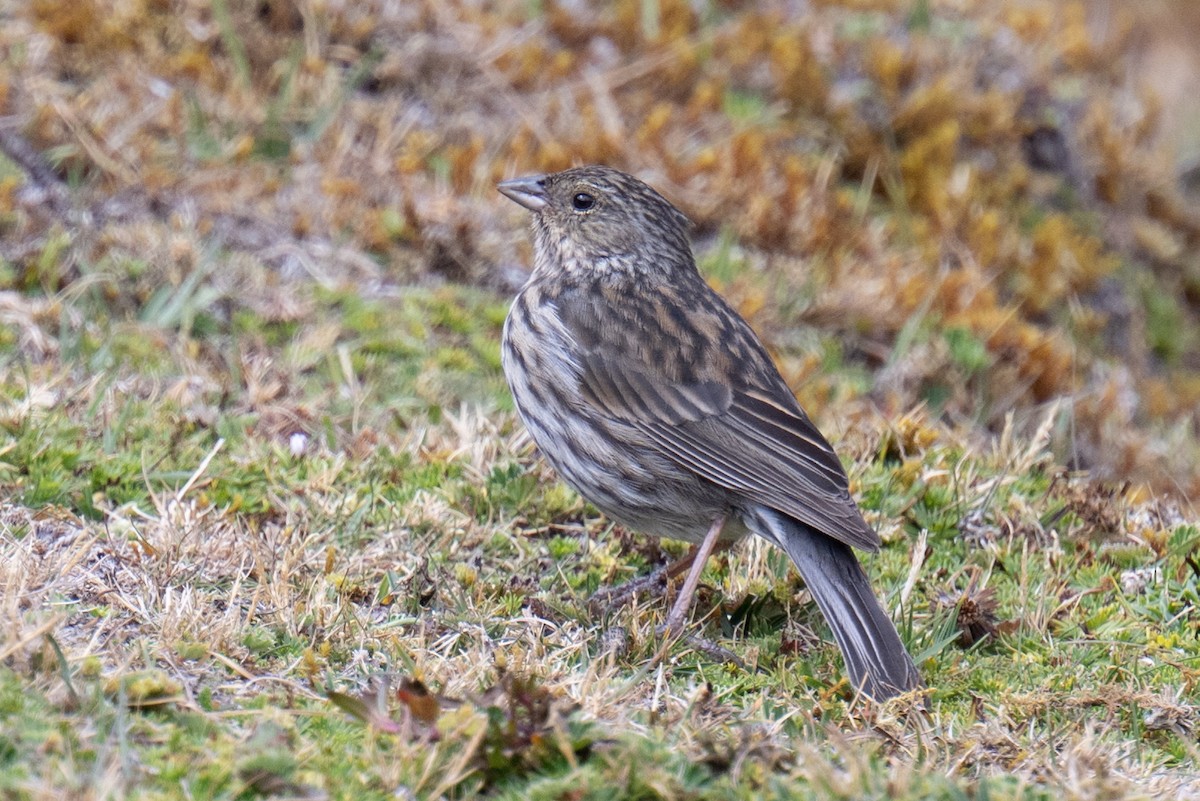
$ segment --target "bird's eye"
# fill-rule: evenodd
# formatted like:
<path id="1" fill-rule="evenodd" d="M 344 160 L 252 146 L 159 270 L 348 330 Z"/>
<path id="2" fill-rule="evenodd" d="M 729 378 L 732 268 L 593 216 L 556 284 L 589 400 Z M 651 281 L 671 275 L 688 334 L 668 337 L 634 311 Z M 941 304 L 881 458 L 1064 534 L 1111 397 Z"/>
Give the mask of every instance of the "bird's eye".
<path id="1" fill-rule="evenodd" d="M 572 201 L 574 209 L 578 211 L 586 211 L 592 208 L 595 202 L 594 196 L 588 193 L 581 192 L 574 195 Z"/>

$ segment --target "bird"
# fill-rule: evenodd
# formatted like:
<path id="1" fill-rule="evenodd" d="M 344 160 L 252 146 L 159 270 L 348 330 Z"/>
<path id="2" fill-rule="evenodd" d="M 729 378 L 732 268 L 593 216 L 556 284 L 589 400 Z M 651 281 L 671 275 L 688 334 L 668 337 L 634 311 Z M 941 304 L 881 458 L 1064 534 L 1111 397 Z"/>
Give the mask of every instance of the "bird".
<path id="1" fill-rule="evenodd" d="M 518 414 L 540 452 L 564 480 L 610 519 L 642 534 L 694 542 L 689 574 L 666 621 L 667 632 L 679 635 L 703 566 L 712 551 L 753 533 L 788 553 L 831 629 L 854 689 L 879 702 L 923 687 L 921 676 L 852 549 L 877 552 L 882 542 L 851 497 L 847 475 L 835 451 L 805 413 L 751 326 L 701 277 L 690 246 L 688 218 L 657 191 L 634 176 L 607 166 L 584 166 L 501 181 L 497 190 L 532 213 L 534 266 L 506 316 L 501 339 L 502 365 Z"/>

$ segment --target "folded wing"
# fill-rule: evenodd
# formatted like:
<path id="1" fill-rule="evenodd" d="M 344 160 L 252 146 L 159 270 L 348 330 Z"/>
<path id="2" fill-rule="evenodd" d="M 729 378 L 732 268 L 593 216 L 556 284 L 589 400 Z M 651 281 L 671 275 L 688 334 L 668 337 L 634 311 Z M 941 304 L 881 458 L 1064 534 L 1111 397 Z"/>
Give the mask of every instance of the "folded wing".
<path id="1" fill-rule="evenodd" d="M 591 301 L 560 303 L 560 318 L 580 343 L 581 395 L 603 412 L 636 428 L 667 457 L 705 479 L 805 523 L 846 544 L 872 551 L 879 549 L 879 536 L 862 518 L 849 493 L 847 476 L 831 447 L 801 409 L 749 328 L 732 333 L 750 339 L 749 345 L 768 368 L 768 374 L 756 380 L 715 381 L 719 370 L 692 369 L 691 380 L 684 380 L 681 371 L 666 363 L 655 364 L 636 343 L 636 332 L 601 329 Z"/>

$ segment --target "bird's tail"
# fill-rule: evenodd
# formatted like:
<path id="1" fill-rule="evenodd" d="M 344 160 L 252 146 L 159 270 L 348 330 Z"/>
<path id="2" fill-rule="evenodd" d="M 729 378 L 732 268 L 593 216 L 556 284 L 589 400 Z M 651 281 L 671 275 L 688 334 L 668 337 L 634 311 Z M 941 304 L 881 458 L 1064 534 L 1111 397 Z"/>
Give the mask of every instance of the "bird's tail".
<path id="1" fill-rule="evenodd" d="M 923 682 L 893 623 L 874 594 L 866 574 L 849 546 L 786 516 L 770 510 L 760 510 L 750 522 L 753 529 L 755 522 L 768 528 L 763 534 L 783 548 L 793 560 L 832 630 L 846 664 L 847 672 L 854 686 L 875 700 L 882 701 L 899 694 L 923 687 Z"/>

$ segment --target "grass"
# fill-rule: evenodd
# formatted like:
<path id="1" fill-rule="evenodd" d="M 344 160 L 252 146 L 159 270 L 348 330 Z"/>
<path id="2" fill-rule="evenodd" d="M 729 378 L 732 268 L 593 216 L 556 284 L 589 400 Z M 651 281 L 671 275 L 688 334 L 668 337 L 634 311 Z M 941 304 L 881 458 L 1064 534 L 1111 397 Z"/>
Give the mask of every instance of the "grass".
<path id="1" fill-rule="evenodd" d="M 822 424 L 837 436 L 859 498 L 887 544 L 867 564 L 931 686 L 924 717 L 903 701 L 880 707 L 852 699 L 826 628 L 784 556 L 761 542 L 747 543 L 711 562 L 692 630 L 738 656 L 742 669 L 685 640 L 654 662 L 666 599 L 650 597 L 603 615 L 588 611 L 589 595 L 665 561 L 680 548 L 638 538 L 603 521 L 539 463 L 512 412 L 495 354 L 506 298 L 461 286 L 408 290 L 398 297 L 311 291 L 303 318 L 273 323 L 244 308 L 221 312 L 220 258 L 191 285 L 119 315 L 95 292 L 22 297 L 35 325 L 22 334 L 58 357 L 32 364 L 14 342 L 7 345 L 1 477 L 9 492 L 0 533 L 0 785 L 7 797 L 358 797 L 639 798 L 1146 798 L 1195 794 L 1197 530 L 1166 501 L 1140 500 L 1062 472 L 1047 451 L 1056 410 L 1027 432 L 1009 427 L 994 441 L 938 423 L 919 411 L 887 421 L 861 400 L 830 407 Z M 821 370 L 828 394 L 854 398 L 860 371 L 827 359 Z M 979 349 L 953 332 L 950 346 L 970 368 Z M 959 631 L 973 625 L 977 643 L 962 648 Z"/>
<path id="2" fill-rule="evenodd" d="M 0 97 L 10 124 L 0 136 L 0 798 L 752 799 L 1199 799 L 1200 548 L 1196 427 L 1196 217 L 1155 143 L 1153 107 L 1129 77 L 1137 36 L 1093 40 L 1081 5 L 824 0 L 795 21 L 765 3 L 616 2 L 587 8 L 559 3 L 174 4 L 0 2 Z M 688 638 L 668 645 L 657 636 L 674 590 L 597 612 L 588 600 L 685 552 L 683 544 L 648 540 L 607 522 L 541 463 L 516 417 L 498 364 L 501 323 L 530 258 L 521 213 L 492 195 L 497 178 L 599 160 L 646 176 L 693 217 L 700 270 L 760 331 L 798 397 L 840 451 L 857 498 L 885 545 L 864 563 L 929 684 L 923 702 L 866 703 L 850 694 L 832 637 L 786 557 L 763 542 L 745 542 L 707 565 Z"/>

